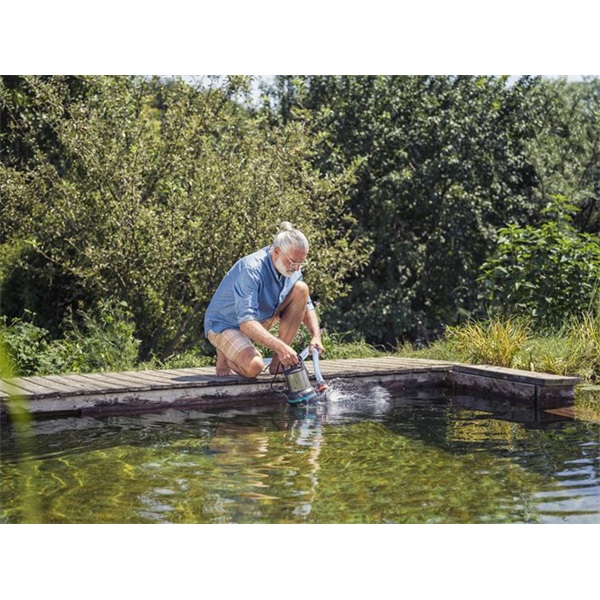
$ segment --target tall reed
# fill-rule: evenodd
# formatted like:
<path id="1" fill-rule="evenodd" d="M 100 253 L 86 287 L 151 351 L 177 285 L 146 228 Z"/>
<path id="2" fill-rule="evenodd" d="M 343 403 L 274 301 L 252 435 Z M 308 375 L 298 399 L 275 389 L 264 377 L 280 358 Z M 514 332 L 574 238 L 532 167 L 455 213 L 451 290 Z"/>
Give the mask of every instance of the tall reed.
<path id="1" fill-rule="evenodd" d="M 600 309 L 592 311 L 588 311 L 573 319 L 570 324 L 567 333 L 566 340 L 568 352 L 570 370 L 576 374 L 589 379 L 596 379 L 600 374 Z"/>
<path id="2" fill-rule="evenodd" d="M 446 329 L 446 339 L 453 352 L 462 360 L 478 364 L 487 364 L 504 367 L 512 367 L 516 357 L 523 350 L 525 345 L 532 337 L 531 323 L 528 319 L 517 317 L 501 318 L 490 316 L 487 320 L 479 321 L 472 321 Z"/>

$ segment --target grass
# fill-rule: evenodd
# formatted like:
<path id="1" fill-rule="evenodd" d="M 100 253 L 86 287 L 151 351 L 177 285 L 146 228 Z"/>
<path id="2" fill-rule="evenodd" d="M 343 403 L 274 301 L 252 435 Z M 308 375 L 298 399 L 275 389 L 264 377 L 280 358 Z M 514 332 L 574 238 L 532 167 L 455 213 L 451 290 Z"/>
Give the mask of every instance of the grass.
<path id="1" fill-rule="evenodd" d="M 503 367 L 512 367 L 517 355 L 522 352 L 525 345 L 532 337 L 531 323 L 527 320 L 516 318 L 503 319 L 492 317 L 485 321 L 470 321 L 462 325 L 454 327 L 449 327 L 446 333 L 446 340 L 452 350 L 465 361 L 477 364 L 490 364 Z"/>
<path id="2" fill-rule="evenodd" d="M 529 321 L 515 318 L 503 320 L 498 318 L 490 318 L 484 321 L 469 321 L 463 324 L 448 328 L 444 337 L 437 340 L 427 348 L 416 350 L 409 344 L 405 344 L 396 350 L 398 355 L 419 358 L 492 365 L 506 367 L 516 367 L 516 363 L 521 361 L 533 336 Z"/>
<path id="3" fill-rule="evenodd" d="M 535 333 L 529 320 L 511 317 L 504 319 L 493 317 L 480 321 L 471 321 L 447 329 L 446 335 L 427 348 L 417 351 L 409 343 L 398 348 L 397 354 L 411 357 L 483 364 L 580 377 L 589 382 L 600 378 L 600 311 L 585 313 L 568 321 L 561 332 L 547 333 Z"/>

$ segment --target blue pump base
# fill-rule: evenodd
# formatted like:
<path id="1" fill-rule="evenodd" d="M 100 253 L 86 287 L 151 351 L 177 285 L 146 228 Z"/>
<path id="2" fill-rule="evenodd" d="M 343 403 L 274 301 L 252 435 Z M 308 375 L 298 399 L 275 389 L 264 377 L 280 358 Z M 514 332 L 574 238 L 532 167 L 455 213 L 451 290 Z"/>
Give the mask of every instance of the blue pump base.
<path id="1" fill-rule="evenodd" d="M 318 396 L 318 392 L 312 387 L 298 392 L 288 393 L 287 396 L 288 403 L 291 405 L 297 405 L 310 400 Z"/>

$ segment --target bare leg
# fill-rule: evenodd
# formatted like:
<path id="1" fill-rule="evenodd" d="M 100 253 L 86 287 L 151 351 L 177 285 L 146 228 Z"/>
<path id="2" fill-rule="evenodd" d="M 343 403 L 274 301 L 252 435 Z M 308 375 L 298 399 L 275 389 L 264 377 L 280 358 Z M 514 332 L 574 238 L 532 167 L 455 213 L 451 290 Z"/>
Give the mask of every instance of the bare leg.
<path id="1" fill-rule="evenodd" d="M 217 352 L 216 375 L 219 376 L 230 376 L 234 374 L 225 355 L 217 347 Z"/>
<path id="2" fill-rule="evenodd" d="M 259 375 L 262 371 L 264 367 L 261 355 L 254 347 L 243 350 L 237 357 L 235 361 L 225 358 L 228 367 L 234 372 L 247 378 L 253 378 Z"/>
<path id="3" fill-rule="evenodd" d="M 215 346 L 217 355 L 216 368 L 216 374 L 218 377 L 229 376 L 237 374 L 247 378 L 253 378 L 260 374 L 264 368 L 262 357 L 259 351 L 252 345 L 248 345 L 242 350 L 235 355 L 234 359 L 228 358 L 224 351 L 216 345 L 219 340 L 214 338 L 210 341 Z M 227 344 L 227 339 L 222 342 Z"/>
<path id="4" fill-rule="evenodd" d="M 303 282 L 297 282 L 281 306 L 279 328 L 279 338 L 288 345 L 292 343 L 304 318 L 309 291 L 308 286 Z M 276 354 L 269 367 L 269 372 L 274 375 L 280 367 L 280 363 Z"/>

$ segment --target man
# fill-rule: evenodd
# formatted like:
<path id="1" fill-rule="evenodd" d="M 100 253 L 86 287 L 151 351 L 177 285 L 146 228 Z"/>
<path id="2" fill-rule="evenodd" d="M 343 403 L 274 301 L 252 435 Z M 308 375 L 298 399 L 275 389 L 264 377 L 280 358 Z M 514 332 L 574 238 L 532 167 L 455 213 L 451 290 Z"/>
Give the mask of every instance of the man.
<path id="1" fill-rule="evenodd" d="M 209 305 L 205 317 L 205 335 L 217 350 L 216 375 L 221 376 L 230 375 L 234 372 L 248 378 L 257 377 L 264 368 L 262 357 L 252 342 L 273 350 L 274 355 L 268 370 L 274 375 L 281 367 L 290 367 L 298 363 L 297 353 L 290 345 L 303 322 L 311 334 L 309 350 L 317 349 L 321 354 L 324 350 L 322 344 L 319 325 L 314 306 L 309 295 L 309 288 L 302 279 L 301 267 L 305 264 L 309 248 L 307 238 L 288 222 L 283 222 L 272 244 L 237 261 L 222 280 Z M 279 325 L 278 338 L 268 332 L 278 321 Z"/>

